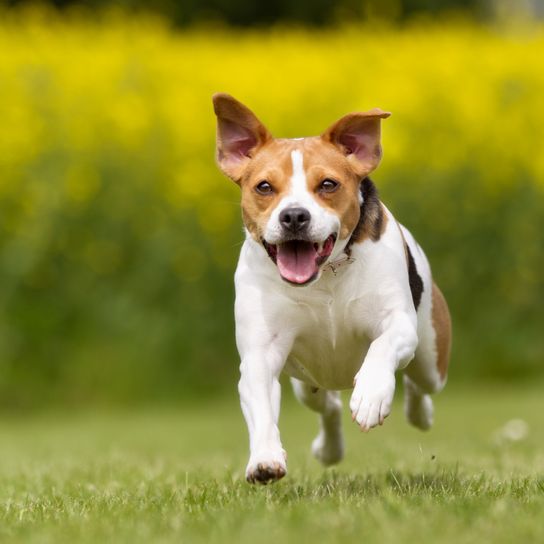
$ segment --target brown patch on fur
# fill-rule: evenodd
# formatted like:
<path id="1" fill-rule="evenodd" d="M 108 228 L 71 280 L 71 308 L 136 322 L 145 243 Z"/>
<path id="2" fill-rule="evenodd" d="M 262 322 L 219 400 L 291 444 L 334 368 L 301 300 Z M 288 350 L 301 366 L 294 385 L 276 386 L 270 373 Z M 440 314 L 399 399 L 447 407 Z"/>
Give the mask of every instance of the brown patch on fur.
<path id="1" fill-rule="evenodd" d="M 433 281 L 432 294 L 432 321 L 436 334 L 437 366 L 440 376 L 444 380 L 447 374 L 451 349 L 451 342 L 452 332 L 451 319 L 446 300 L 437 285 Z"/>
<path id="2" fill-rule="evenodd" d="M 308 189 L 320 205 L 337 215 L 340 221 L 339 239 L 344 239 L 350 236 L 359 221 L 360 215 L 360 209 L 357 193 L 359 189 L 359 179 L 346 158 L 334 145 L 324 141 L 320 138 L 305 138 L 301 149 L 304 159 L 304 168 L 306 173 Z M 331 179 L 340 184 L 333 193 L 325 193 L 317 190 L 324 179 Z"/>
<path id="3" fill-rule="evenodd" d="M 388 221 L 388 216 L 384 207 L 380 202 L 381 208 L 381 220 L 379 226 L 377 239 L 379 239 L 384 233 L 387 227 Z"/>
<path id="4" fill-rule="evenodd" d="M 275 139 L 270 141 L 260 148 L 252 159 L 243 175 L 240 183 L 242 190 L 242 197 L 241 201 L 243 221 L 246 227 L 255 240 L 260 242 L 266 225 L 271 214 L 283 197 L 290 191 L 290 179 L 293 173 L 291 155 L 291 151 L 297 148 L 290 141 L 288 146 L 285 141 Z M 260 195 L 254 188 L 262 181 L 266 181 L 272 185 L 274 193 L 270 195 Z"/>

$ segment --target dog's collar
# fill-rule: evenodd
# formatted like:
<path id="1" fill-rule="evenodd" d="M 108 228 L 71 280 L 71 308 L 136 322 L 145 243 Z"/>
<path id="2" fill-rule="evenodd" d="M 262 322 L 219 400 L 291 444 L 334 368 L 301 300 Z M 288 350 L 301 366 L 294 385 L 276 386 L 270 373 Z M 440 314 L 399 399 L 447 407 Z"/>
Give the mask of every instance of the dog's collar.
<path id="1" fill-rule="evenodd" d="M 351 255 L 351 247 L 364 230 L 368 231 L 370 238 L 376 241 L 379 237 L 383 219 L 381 205 L 379 199 L 377 190 L 370 178 L 366 177 L 361 181 L 360 190 L 362 201 L 360 207 L 360 216 L 357 224 L 343 251 L 344 255 L 338 259 L 328 263 L 324 266 L 324 270 L 329 269 L 336 277 L 338 269 L 354 262 L 356 260 Z"/>
<path id="2" fill-rule="evenodd" d="M 339 268 L 352 263 L 356 260 L 354 258 L 344 253 L 344 256 L 328 263 L 322 268 L 325 270 L 330 269 L 334 276 L 336 276 Z"/>

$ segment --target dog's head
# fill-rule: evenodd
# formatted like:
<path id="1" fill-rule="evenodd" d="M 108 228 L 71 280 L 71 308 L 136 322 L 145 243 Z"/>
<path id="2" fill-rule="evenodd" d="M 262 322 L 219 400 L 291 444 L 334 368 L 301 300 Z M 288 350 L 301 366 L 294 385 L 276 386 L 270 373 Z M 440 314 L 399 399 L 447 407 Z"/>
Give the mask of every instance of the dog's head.
<path id="1" fill-rule="evenodd" d="M 360 184 L 362 180 L 378 166 L 381 157 L 380 121 L 391 114 L 377 109 L 362 113 L 351 113 L 342 118 L 326 130 L 321 136 L 297 139 L 275 139 L 248 108 L 227 94 L 220 93 L 213 96 L 214 109 L 217 117 L 217 162 L 222 171 L 241 186 L 243 220 L 250 235 L 261 244 L 277 267 L 282 278 L 292 284 L 305 285 L 318 278 L 322 267 L 337 247 L 345 247 L 359 220 L 361 200 Z"/>

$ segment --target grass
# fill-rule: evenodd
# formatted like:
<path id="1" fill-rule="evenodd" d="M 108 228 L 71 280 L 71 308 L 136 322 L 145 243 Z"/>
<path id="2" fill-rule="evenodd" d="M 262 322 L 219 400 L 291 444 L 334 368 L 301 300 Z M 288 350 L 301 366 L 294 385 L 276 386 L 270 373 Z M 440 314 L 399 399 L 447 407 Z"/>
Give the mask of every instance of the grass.
<path id="1" fill-rule="evenodd" d="M 526 389 L 486 389 L 483 385 L 477 390 L 455 390 L 454 386 L 436 398 L 436 426 L 430 433 L 422 433 L 406 425 L 399 401 L 385 426 L 366 435 L 359 433 L 346 414 L 347 459 L 336 468 L 324 470 L 309 455 L 309 444 L 316 428 L 314 416 L 285 395 L 281 426 L 284 444 L 289 454 L 289 473 L 282 482 L 265 488 L 248 486 L 243 479 L 247 440 L 236 398 L 182 408 L 155 408 L 131 412 L 69 413 L 0 418 L 0 540 L 12 542 L 192 542 L 355 542 L 510 543 L 523 539 L 530 542 L 544 542 L 544 429 L 542 425 L 542 391 L 534 387 Z M 525 423 L 508 424 L 515 417 Z"/>

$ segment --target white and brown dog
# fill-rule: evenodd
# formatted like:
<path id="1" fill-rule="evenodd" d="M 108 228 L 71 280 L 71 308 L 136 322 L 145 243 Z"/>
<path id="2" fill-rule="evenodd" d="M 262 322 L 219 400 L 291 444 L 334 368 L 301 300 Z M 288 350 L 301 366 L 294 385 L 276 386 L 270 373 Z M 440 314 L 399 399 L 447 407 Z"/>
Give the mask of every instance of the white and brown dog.
<path id="1" fill-rule="evenodd" d="M 265 483 L 282 478 L 286 472 L 286 454 L 281 444 L 278 423 L 280 404 L 280 372 L 290 376 L 297 399 L 320 414 L 321 430 L 311 446 L 314 456 L 327 466 L 343 458 L 340 390 L 353 388 L 350 403 L 351 415 L 364 432 L 382 423 L 390 413 L 395 387 L 395 371 L 403 370 L 406 415 L 410 423 L 424 430 L 432 425 L 433 407 L 429 394 L 439 391 L 445 384 L 451 341 L 451 324 L 446 301 L 433 281 L 428 261 L 410 232 L 397 222 L 389 210 L 379 201 L 376 190 L 368 175 L 380 164 L 380 121 L 391 114 L 377 109 L 362 113 L 350 113 L 332 125 L 321 136 L 296 139 L 275 139 L 248 108 L 225 93 L 212 97 L 217 118 L 217 161 L 222 171 L 242 187 L 242 210 L 246 234 L 235 276 L 236 296 L 235 310 L 237 347 L 241 358 L 239 391 L 250 438 L 250 457 L 246 472 L 247 481 Z"/>

